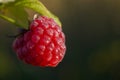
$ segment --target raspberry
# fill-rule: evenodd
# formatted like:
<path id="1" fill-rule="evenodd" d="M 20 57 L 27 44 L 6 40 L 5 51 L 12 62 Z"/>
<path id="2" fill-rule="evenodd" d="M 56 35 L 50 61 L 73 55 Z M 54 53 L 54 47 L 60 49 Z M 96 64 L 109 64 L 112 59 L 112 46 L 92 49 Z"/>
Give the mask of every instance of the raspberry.
<path id="1" fill-rule="evenodd" d="M 62 28 L 58 25 L 57 24 L 53 19 L 43 16 L 41 16 L 32 21 L 31 26 L 30 24 L 29 30 L 28 30 L 19 36 L 17 37 L 13 43 L 13 48 L 17 55 L 19 59 L 26 63 L 31 64 L 37 66 L 47 67 L 47 66 L 51 67 L 55 67 L 57 66 L 59 62 L 61 62 L 65 54 L 66 49 L 65 42 L 65 37 L 63 31 L 62 33 Z"/>

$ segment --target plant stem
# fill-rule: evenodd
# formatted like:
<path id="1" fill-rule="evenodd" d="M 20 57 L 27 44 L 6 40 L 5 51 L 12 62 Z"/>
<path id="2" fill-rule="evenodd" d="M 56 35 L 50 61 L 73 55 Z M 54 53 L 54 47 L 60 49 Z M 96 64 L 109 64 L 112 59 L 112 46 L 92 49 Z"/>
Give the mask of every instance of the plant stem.
<path id="1" fill-rule="evenodd" d="M 5 20 L 14 24 L 17 26 L 20 26 L 21 28 L 21 25 L 17 24 L 15 20 L 6 16 L 5 16 L 1 14 L 0 13 L 0 18 L 4 19 Z"/>

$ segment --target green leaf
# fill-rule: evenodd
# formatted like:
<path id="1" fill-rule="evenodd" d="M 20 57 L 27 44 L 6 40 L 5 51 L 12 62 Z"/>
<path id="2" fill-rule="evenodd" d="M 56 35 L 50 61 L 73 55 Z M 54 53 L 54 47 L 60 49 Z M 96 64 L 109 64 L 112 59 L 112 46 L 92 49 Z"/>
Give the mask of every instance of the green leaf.
<path id="1" fill-rule="evenodd" d="M 16 6 L 21 6 L 29 8 L 37 12 L 42 15 L 44 15 L 48 17 L 52 18 L 57 22 L 60 27 L 61 25 L 61 24 L 60 20 L 47 9 L 39 0 L 22 0 L 15 3 Z"/>
<path id="2" fill-rule="evenodd" d="M 0 0 L 0 3 L 4 3 L 13 2 L 16 0 Z"/>
<path id="3" fill-rule="evenodd" d="M 1 0 L 2 2 L 2 4 L 0 4 L 0 17 L 12 23 L 17 25 L 18 27 L 22 27 L 27 29 L 28 27 L 28 15 L 24 8 L 29 8 L 36 12 L 37 12 L 41 15 L 48 16 L 46 17 L 52 18 L 57 22 L 60 27 L 61 27 L 61 23 L 59 19 L 57 18 L 59 17 L 57 17 L 50 12 L 39 0 L 15 0 L 15 2 L 8 2 L 13 0 L 7 0 L 7 3 L 3 3 L 5 2 L 5 0 Z"/>
<path id="4" fill-rule="evenodd" d="M 12 23 L 16 24 L 18 27 L 22 27 L 27 29 L 28 27 L 28 16 L 23 7 L 9 6 L 10 7 L 7 6 L 2 10 L 3 14 L 0 14 L 1 17 L 7 20 Z"/>

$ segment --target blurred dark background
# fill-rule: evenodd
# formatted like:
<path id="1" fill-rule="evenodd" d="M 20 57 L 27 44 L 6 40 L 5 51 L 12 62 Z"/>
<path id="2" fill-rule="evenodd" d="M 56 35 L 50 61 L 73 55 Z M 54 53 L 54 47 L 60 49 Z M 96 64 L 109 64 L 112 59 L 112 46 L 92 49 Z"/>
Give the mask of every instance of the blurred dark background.
<path id="1" fill-rule="evenodd" d="M 0 80 L 120 80 L 120 0 L 41 0 L 49 10 L 58 16 L 62 22 L 63 28 L 63 30 L 66 36 L 66 41 L 67 49 L 66 54 L 62 62 L 55 68 L 47 68 L 37 67 L 25 64 L 17 59 L 16 55 L 13 51 L 11 46 L 14 39 L 15 38 L 10 38 L 6 36 L 9 35 L 13 35 L 17 33 L 17 28 L 13 25 L 2 19 L 0 19 Z"/>

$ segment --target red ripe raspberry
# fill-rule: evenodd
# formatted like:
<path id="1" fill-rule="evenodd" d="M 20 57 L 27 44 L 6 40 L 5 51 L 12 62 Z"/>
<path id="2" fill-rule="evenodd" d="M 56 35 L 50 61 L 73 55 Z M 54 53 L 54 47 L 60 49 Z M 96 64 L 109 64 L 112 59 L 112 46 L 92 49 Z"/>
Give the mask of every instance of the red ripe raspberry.
<path id="1" fill-rule="evenodd" d="M 16 38 L 14 42 L 13 43 L 13 48 L 17 55 L 19 59 L 25 62 L 26 63 L 31 64 L 36 66 L 40 66 L 44 67 L 48 66 L 52 67 L 56 67 L 58 64 L 63 58 L 65 54 L 66 49 L 65 42 L 65 37 L 63 32 L 62 31 L 61 27 L 58 25 L 57 24 L 53 19 L 42 16 L 43 17 L 36 18 L 31 24 L 29 30 L 28 30 Z"/>

